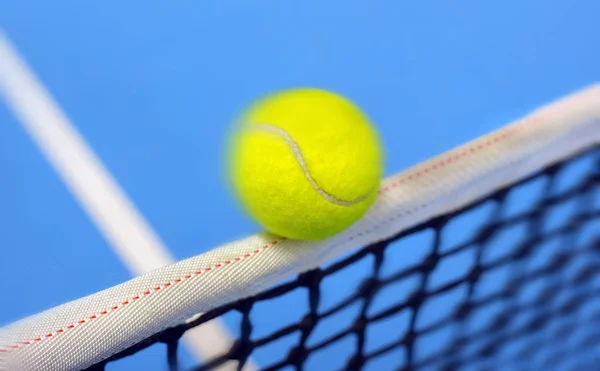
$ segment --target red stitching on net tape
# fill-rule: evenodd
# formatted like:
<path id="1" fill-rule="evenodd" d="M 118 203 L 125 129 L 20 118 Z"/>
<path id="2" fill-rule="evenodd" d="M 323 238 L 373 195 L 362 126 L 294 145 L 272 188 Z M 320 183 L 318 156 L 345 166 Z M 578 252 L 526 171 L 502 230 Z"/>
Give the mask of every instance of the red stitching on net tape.
<path id="1" fill-rule="evenodd" d="M 202 270 L 197 271 L 195 275 L 187 274 L 182 277 L 176 278 L 171 282 L 167 282 L 160 286 L 156 286 L 151 290 L 147 290 L 143 292 L 143 296 L 147 296 L 155 292 L 160 291 L 192 278 L 205 272 L 209 272 L 229 265 L 235 261 L 239 261 L 253 256 L 267 249 L 271 246 L 276 245 L 279 241 L 275 240 L 270 243 L 265 245 L 260 249 L 253 250 L 253 253 L 247 253 L 242 256 L 244 257 L 237 257 L 233 260 L 228 260 L 224 263 L 218 263 L 211 267 L 207 267 Z M 119 305 L 114 305 L 108 310 L 103 310 L 98 314 L 94 314 L 85 319 L 80 320 L 63 328 L 61 328 L 51 333 L 46 334 L 44 338 L 50 338 L 60 334 L 65 333 L 66 329 L 73 329 L 79 325 L 83 325 L 92 320 L 100 318 L 128 305 L 133 301 L 136 301 L 142 298 L 142 295 L 136 295 L 130 300 L 125 300 Z M 16 344 L 5 345 L 4 348 L 0 348 L 0 353 L 9 353 L 13 351 L 43 340 L 41 336 L 28 341 L 21 341 Z M 284 237 L 281 241 L 286 240 Z"/>
<path id="2" fill-rule="evenodd" d="M 513 127 L 498 134 L 491 140 L 485 141 L 485 146 L 481 144 L 474 145 L 456 155 L 456 152 L 450 153 L 446 158 L 423 169 L 417 171 L 413 174 L 409 174 L 378 191 L 379 194 L 390 191 L 400 185 L 419 177 L 425 173 L 435 170 L 439 167 L 443 167 L 447 164 L 451 164 L 458 161 L 468 156 L 479 152 L 514 135 L 520 127 Z M 234 258 L 234 260 L 228 260 L 224 263 L 218 263 L 213 267 L 207 267 L 194 273 L 196 275 L 187 274 L 182 277 L 176 279 L 172 282 L 168 282 L 160 286 L 156 286 L 153 291 L 147 290 L 143 292 L 143 296 L 147 296 L 164 288 L 168 288 L 203 273 L 230 265 L 233 261 L 239 261 L 257 254 L 269 248 L 269 245 L 264 245 L 261 249 L 257 249 L 250 253 L 245 253 L 243 256 Z M 30 341 L 22 341 L 17 344 L 6 345 L 5 348 L 0 348 L 0 353 L 9 353 L 15 350 L 42 340 L 41 336 Z M 89 316 L 89 320 L 83 319 L 77 322 L 80 325 L 84 324 L 91 320 L 99 318 L 115 311 L 130 303 L 125 301 L 120 305 L 111 306 L 111 311 L 105 310 L 96 315 Z M 48 333 L 45 338 L 50 338 L 57 334 L 65 333 L 65 329 L 58 329 L 53 333 Z M 142 295 L 136 295 L 131 299 L 135 301 L 141 299 Z M 77 326 L 74 324 L 69 324 L 66 329 L 72 329 Z M 280 241 L 272 241 L 271 246 L 275 245 Z M 525 121 L 530 122 L 535 121 L 535 119 Z"/>
<path id="3" fill-rule="evenodd" d="M 393 189 L 400 185 L 419 177 L 424 173 L 428 173 L 439 168 L 459 161 L 463 158 L 468 156 L 468 155 L 477 153 L 497 143 L 514 135 L 518 130 L 518 128 L 512 128 L 506 130 L 502 133 L 496 135 L 492 140 L 488 140 L 485 145 L 479 144 L 469 147 L 468 151 L 464 149 L 460 154 L 455 154 L 455 152 L 448 154 L 446 158 L 423 169 L 416 170 L 415 173 L 411 173 L 402 177 L 391 184 L 391 186 L 387 186 L 379 190 L 379 195 L 390 191 L 390 188 Z"/>

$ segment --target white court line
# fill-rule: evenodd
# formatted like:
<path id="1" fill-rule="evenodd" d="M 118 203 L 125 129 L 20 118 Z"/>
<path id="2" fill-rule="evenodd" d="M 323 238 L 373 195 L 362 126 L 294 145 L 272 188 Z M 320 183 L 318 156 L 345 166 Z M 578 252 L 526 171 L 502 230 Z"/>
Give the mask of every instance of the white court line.
<path id="1" fill-rule="evenodd" d="M 23 126 L 57 172 L 73 195 L 87 213 L 112 248 L 132 274 L 139 275 L 172 263 L 174 259 L 159 238 L 77 131 L 68 118 L 44 87 L 37 79 L 0 28 L 0 93 Z M 232 343 L 231 337 L 221 322 L 217 320 L 213 320 L 200 327 L 188 332 L 184 338 L 190 352 L 200 359 L 208 359 L 222 354 L 228 350 Z M 222 369 L 234 369 L 232 363 Z M 244 370 L 253 370 L 254 366 L 249 366 Z"/>

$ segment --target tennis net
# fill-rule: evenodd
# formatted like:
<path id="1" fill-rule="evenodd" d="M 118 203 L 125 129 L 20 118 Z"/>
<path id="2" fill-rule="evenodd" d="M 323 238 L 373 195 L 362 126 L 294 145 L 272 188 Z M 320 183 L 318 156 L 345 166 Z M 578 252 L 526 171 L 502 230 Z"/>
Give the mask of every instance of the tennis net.
<path id="1" fill-rule="evenodd" d="M 191 322 L 164 331 L 110 358 L 107 362 L 112 362 L 135 353 L 155 343 L 167 343 L 166 357 L 171 370 L 178 370 L 177 355 L 179 339 L 189 329 L 233 311 L 240 314 L 240 337 L 228 352 L 199 366 L 193 370 L 212 370 L 228 361 L 234 361 L 242 367 L 257 349 L 297 332 L 296 342 L 274 362 L 260 365 L 262 370 L 303 369 L 319 369 L 305 366 L 312 355 L 342 342 L 347 345 L 347 357 L 339 366 L 339 370 L 417 370 L 428 369 L 445 370 L 492 369 L 498 364 L 504 369 L 593 369 L 600 353 L 590 354 L 600 343 L 600 330 L 594 325 L 600 317 L 600 151 L 596 148 L 549 167 L 527 179 L 504 188 L 459 210 L 437 217 L 398 235 L 367 247 L 330 265 L 303 273 L 294 280 L 249 298 L 214 309 Z M 299 290 L 306 296 L 305 314 L 298 321 L 257 337 L 253 335 L 252 313 L 260 304 Z M 322 284 L 329 277 L 367 259 L 369 274 L 362 278 L 355 291 L 332 306 L 324 309 Z M 429 243 L 412 241 L 421 258 L 403 268 L 386 267 L 386 259 L 393 259 L 396 250 L 406 247 L 399 243 L 424 233 L 431 235 Z M 321 323 L 356 305 L 355 317 L 344 326 L 315 341 L 310 341 Z M 373 347 L 368 345 L 371 327 L 387 323 L 388 341 Z M 413 279 L 418 283 L 405 291 L 396 284 Z M 470 235 L 456 243 L 448 231 L 454 228 L 457 234 Z M 445 262 L 458 258 L 451 269 L 444 268 Z M 88 370 L 104 370 L 105 361 Z M 452 226 L 467 217 L 469 225 Z M 432 344 L 426 340 L 432 336 L 443 337 Z M 435 319 L 422 317 L 432 317 L 430 305 L 435 305 Z M 378 297 L 382 294 L 388 297 L 383 306 Z M 450 277 L 439 278 L 439 273 L 445 270 Z M 498 272 L 507 276 L 499 279 Z M 404 313 L 404 321 L 397 319 Z"/>
<path id="2" fill-rule="evenodd" d="M 264 232 L 220 247 L 135 278 L 124 283 L 28 317 L 0 329 L 0 370 L 104 370 L 140 357 L 152 344 L 166 344 L 165 366 L 173 370 L 343 370 L 413 370 L 548 369 L 595 369 L 600 353 L 592 351 L 600 340 L 600 331 L 593 325 L 600 316 L 599 238 L 600 228 L 600 86 L 593 86 L 537 109 L 522 119 L 383 180 L 375 203 L 364 217 L 342 233 L 322 241 L 291 241 Z M 180 348 L 186 334 L 211 327 L 216 319 L 226 321 L 237 339 L 230 347 L 211 346 L 211 338 L 196 348 L 205 352 L 202 365 L 190 365 Z"/>

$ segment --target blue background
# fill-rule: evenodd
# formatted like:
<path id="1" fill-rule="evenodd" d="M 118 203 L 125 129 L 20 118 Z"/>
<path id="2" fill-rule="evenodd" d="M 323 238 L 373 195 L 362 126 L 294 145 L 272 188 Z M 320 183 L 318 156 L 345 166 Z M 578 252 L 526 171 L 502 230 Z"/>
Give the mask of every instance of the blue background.
<path id="1" fill-rule="evenodd" d="M 309 86 L 330 89 L 350 97 L 372 117 L 387 149 L 387 176 L 498 127 L 551 100 L 597 81 L 600 62 L 599 2 L 594 0 L 467 1 L 320 0 L 290 1 L 139 1 L 22 0 L 0 2 L 0 25 L 178 260 L 260 230 L 238 208 L 227 189 L 222 174 L 224 145 L 230 123 L 237 113 L 254 99 L 282 88 Z M 5 105 L 0 101 L 0 226 L 0 289 L 3 293 L 0 325 L 127 280 L 130 276 Z M 151 350 L 141 362 L 151 365 L 156 350 Z"/>

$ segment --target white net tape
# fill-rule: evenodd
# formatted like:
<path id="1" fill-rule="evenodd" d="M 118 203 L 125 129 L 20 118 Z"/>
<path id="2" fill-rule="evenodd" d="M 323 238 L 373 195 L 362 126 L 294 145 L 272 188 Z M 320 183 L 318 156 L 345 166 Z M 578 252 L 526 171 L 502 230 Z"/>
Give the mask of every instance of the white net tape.
<path id="1" fill-rule="evenodd" d="M 51 309 L 0 329 L 0 370 L 79 370 L 99 362 L 147 337 L 179 323 L 199 312 L 205 312 L 220 305 L 253 295 L 289 277 L 321 265 L 349 251 L 387 238 L 435 216 L 455 210 L 500 188 L 515 182 L 548 165 L 569 157 L 600 142 L 600 86 L 594 86 L 546 106 L 521 120 L 384 180 L 375 204 L 364 218 L 344 232 L 327 240 L 316 242 L 292 241 L 263 233 L 232 243 L 131 280 L 120 285 Z"/>

